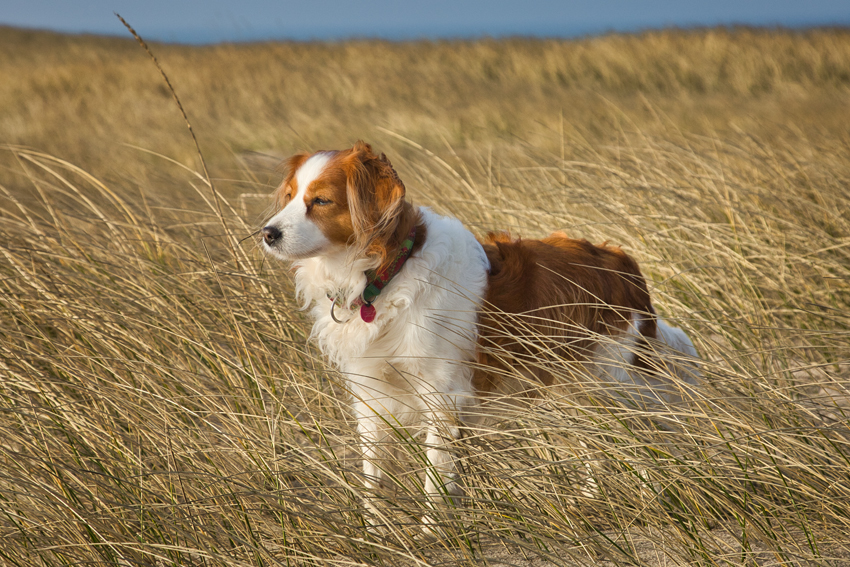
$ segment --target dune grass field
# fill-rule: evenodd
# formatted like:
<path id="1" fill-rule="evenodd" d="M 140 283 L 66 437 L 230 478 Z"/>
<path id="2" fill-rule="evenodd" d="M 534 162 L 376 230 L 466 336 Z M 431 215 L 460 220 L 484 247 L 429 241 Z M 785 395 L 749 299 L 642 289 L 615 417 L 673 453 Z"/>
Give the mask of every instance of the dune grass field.
<path id="1" fill-rule="evenodd" d="M 148 54 L 135 41 L 0 28 L 0 566 L 119 565 L 265 566 L 850 565 L 850 30 L 833 28 L 804 31 L 737 29 L 673 30 L 565 41 L 520 39 L 397 43 L 367 40 L 332 43 L 268 43 L 196 47 L 150 44 L 192 123 L 204 164 L 168 87 Z M 454 445 L 466 496 L 431 513 L 441 529 L 424 534 L 423 457 L 416 433 L 400 430 L 394 490 L 366 491 L 344 381 L 309 341 L 310 323 L 295 300 L 290 268 L 262 255 L 254 235 L 272 210 L 271 193 L 282 177 L 278 163 L 292 152 L 347 148 L 362 138 L 391 158 L 413 202 L 458 217 L 476 234 L 503 229 L 528 238 L 562 230 L 572 237 L 620 245 L 641 264 L 659 313 L 688 332 L 701 356 L 702 381 L 673 404 L 646 406 L 564 362 L 551 368 L 578 397 L 554 388 L 535 400 L 518 400 L 502 420 L 468 431 Z"/>

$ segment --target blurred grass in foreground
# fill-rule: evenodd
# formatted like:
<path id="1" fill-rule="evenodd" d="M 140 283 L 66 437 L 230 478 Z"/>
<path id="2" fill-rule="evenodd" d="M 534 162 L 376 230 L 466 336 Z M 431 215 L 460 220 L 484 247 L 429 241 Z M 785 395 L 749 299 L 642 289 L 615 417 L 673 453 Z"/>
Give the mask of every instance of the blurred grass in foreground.
<path id="1" fill-rule="evenodd" d="M 847 131 L 850 37 L 845 31 L 660 33 L 582 41 L 230 46 L 199 48 L 153 46 L 186 106 L 226 201 L 219 216 L 180 118 L 144 53 L 128 42 L 3 31 L 1 63 L 22 79 L 0 85 L 0 135 L 7 144 L 0 161 L 0 561 L 10 565 L 256 565 L 707 564 L 848 564 L 850 522 L 850 392 L 850 167 Z M 305 340 L 310 326 L 293 304 L 289 270 L 264 259 L 248 236 L 258 226 L 274 176 L 267 159 L 245 151 L 341 148 L 362 136 L 390 154 L 414 201 L 457 216 L 477 232 L 503 227 L 529 237 L 564 228 L 572 236 L 621 244 L 641 262 L 661 312 L 688 330 L 704 359 L 705 384 L 680 404 L 651 412 L 631 406 L 602 384 L 584 383 L 587 400 L 549 396 L 542 407 L 529 407 L 484 430 L 469 431 L 457 445 L 468 497 L 441 516 L 445 537 L 424 539 L 417 523 L 426 506 L 414 475 L 400 475 L 395 494 L 367 495 L 362 487 L 352 419 L 345 408 L 342 382 Z M 374 499 L 384 531 L 367 528 L 365 499 Z M 402 458 L 417 472 L 417 446 L 411 442 Z M 120 146 L 116 141 L 140 145 L 160 155 Z M 599 487 L 588 491 L 588 469 Z M 587 381 L 564 370 L 565 380 Z"/>

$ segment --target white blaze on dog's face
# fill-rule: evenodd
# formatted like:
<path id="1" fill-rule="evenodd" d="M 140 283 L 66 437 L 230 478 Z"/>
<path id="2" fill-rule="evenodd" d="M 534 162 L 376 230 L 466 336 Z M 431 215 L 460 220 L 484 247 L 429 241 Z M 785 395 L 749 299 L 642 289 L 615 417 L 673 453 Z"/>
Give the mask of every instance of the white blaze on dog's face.
<path id="1" fill-rule="evenodd" d="M 282 209 L 269 220 L 263 231 L 263 245 L 266 250 L 284 260 L 303 259 L 323 254 L 336 245 L 344 245 L 352 233 L 346 193 L 346 181 L 342 172 L 335 165 L 336 152 L 320 152 L 311 156 L 299 154 L 289 160 L 289 174 L 279 189 L 278 201 Z"/>

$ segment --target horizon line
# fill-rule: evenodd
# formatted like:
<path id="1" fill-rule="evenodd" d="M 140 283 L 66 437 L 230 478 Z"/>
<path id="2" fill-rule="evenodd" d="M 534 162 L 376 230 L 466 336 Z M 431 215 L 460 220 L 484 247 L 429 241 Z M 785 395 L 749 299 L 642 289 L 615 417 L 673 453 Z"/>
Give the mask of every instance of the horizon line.
<path id="1" fill-rule="evenodd" d="M 501 40 L 521 39 L 530 40 L 577 40 L 614 35 L 639 35 L 647 33 L 672 31 L 685 32 L 724 30 L 782 31 L 797 33 L 820 30 L 850 31 L 850 21 L 841 23 L 833 22 L 803 23 L 792 25 L 782 23 L 770 24 L 737 23 L 733 22 L 708 24 L 701 23 L 652 26 L 576 26 L 571 30 L 557 33 L 510 31 L 455 33 L 434 32 L 426 33 L 411 32 L 395 34 L 377 33 L 337 33 L 328 29 L 322 34 L 298 34 L 274 33 L 260 30 L 240 34 L 244 37 L 213 39 L 201 39 L 205 35 L 215 35 L 217 31 L 186 28 L 181 30 L 137 31 L 147 41 L 162 44 L 192 46 L 208 46 L 224 44 L 291 43 L 339 43 L 363 41 L 384 41 L 392 43 L 419 42 Z M 0 22 L 0 28 L 36 33 L 45 33 L 70 36 L 133 40 L 129 33 L 82 30 L 65 30 L 46 27 L 22 26 Z M 178 35 L 183 35 L 183 39 L 174 39 Z M 163 39 L 169 35 L 172 39 Z"/>

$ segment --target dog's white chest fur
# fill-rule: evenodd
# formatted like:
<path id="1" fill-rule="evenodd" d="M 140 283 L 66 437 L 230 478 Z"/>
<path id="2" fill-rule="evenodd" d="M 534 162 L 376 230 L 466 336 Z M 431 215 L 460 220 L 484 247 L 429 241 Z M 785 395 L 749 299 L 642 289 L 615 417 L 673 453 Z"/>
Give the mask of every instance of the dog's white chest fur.
<path id="1" fill-rule="evenodd" d="M 333 365 L 342 371 L 351 384 L 355 398 L 374 400 L 399 419 L 414 411 L 423 411 L 422 395 L 439 393 L 443 396 L 461 395 L 465 398 L 471 394 L 471 369 L 467 363 L 475 357 L 477 311 L 486 288 L 488 262 L 481 245 L 458 220 L 438 215 L 423 207 L 421 213 L 428 235 L 422 247 L 406 261 L 402 268 L 374 302 L 377 314 L 374 322 L 364 322 L 356 309 L 336 308 L 336 316 L 344 322 L 336 323 L 331 316 L 328 296 L 342 292 L 347 305 L 359 296 L 366 284 L 363 267 L 346 261 L 345 257 L 317 257 L 297 262 L 296 284 L 299 295 L 305 304 L 310 304 L 314 322 L 312 336 Z M 473 400 L 457 398 L 449 402 L 457 407 L 466 405 Z"/>

